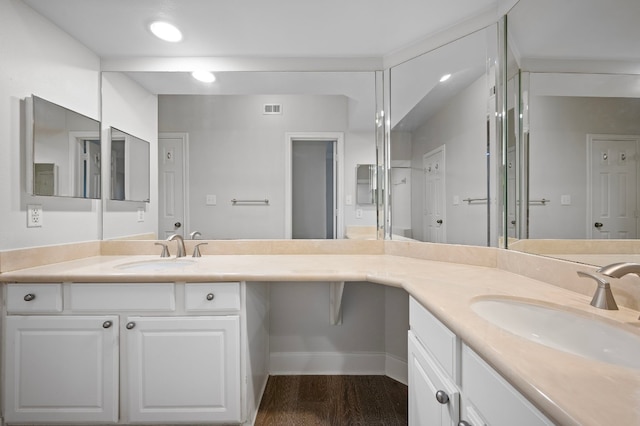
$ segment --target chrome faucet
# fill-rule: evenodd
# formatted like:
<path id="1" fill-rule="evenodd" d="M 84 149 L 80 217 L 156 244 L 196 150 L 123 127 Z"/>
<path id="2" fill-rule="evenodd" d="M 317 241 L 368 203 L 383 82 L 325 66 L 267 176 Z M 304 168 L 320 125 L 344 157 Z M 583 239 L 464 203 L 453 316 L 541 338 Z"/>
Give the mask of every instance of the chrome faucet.
<path id="1" fill-rule="evenodd" d="M 628 262 L 618 262 L 620 263 L 615 263 L 602 267 L 596 271 L 600 273 L 609 277 L 616 278 L 620 278 L 628 274 L 635 274 L 640 276 L 640 264 L 636 263 Z"/>
<path id="2" fill-rule="evenodd" d="M 176 257 L 185 257 L 186 253 L 186 251 L 183 237 L 179 234 L 174 234 L 167 238 L 167 241 L 170 241 L 177 240 L 177 252 Z"/>

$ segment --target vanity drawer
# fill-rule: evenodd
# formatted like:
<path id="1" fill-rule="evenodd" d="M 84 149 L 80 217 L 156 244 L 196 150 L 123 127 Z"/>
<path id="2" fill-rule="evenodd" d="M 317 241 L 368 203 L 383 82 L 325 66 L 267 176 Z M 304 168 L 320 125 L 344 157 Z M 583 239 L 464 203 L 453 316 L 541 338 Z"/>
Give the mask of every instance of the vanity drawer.
<path id="1" fill-rule="evenodd" d="M 232 282 L 228 283 L 187 283 L 185 286 L 185 311 L 190 312 L 215 311 L 236 311 L 240 309 L 240 286 L 238 282 Z"/>
<path id="2" fill-rule="evenodd" d="M 50 313 L 61 312 L 63 307 L 62 284 L 7 284 L 7 313 Z"/>
<path id="3" fill-rule="evenodd" d="M 453 333 L 417 301 L 411 297 L 410 300 L 410 328 L 424 346 L 439 363 L 448 375 L 458 382 L 459 368 L 459 359 L 460 345 L 458 337 Z"/>
<path id="4" fill-rule="evenodd" d="M 552 422 L 472 350 L 467 346 L 463 344 L 462 353 L 462 369 L 461 386 L 464 394 L 479 411 L 488 424 L 493 425 L 546 426 L 553 426 Z"/>
<path id="5" fill-rule="evenodd" d="M 174 283 L 86 283 L 75 283 L 70 286 L 69 309 L 77 312 L 97 311 L 174 311 L 176 306 Z"/>

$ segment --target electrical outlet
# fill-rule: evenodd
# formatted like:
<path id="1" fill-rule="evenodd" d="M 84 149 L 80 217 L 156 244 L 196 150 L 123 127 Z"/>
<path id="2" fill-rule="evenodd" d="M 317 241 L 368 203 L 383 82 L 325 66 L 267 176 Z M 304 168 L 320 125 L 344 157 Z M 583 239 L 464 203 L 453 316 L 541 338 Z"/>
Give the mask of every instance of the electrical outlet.
<path id="1" fill-rule="evenodd" d="M 356 212 L 356 218 L 358 219 L 362 219 L 363 215 L 363 210 L 361 209 L 356 209 L 355 214 Z"/>
<path id="2" fill-rule="evenodd" d="M 144 222 L 145 216 L 145 212 L 144 208 L 138 208 L 137 211 L 137 221 L 140 222 Z"/>
<path id="3" fill-rule="evenodd" d="M 41 205 L 27 205 L 27 227 L 42 227 L 43 219 L 43 211 Z"/>
<path id="4" fill-rule="evenodd" d="M 206 205 L 216 205 L 217 203 L 217 199 L 216 195 L 206 195 Z"/>

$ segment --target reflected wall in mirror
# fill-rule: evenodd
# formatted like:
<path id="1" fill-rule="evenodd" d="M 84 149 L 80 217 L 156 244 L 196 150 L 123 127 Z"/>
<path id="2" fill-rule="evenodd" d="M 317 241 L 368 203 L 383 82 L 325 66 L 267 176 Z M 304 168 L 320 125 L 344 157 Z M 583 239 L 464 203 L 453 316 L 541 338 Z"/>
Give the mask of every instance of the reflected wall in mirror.
<path id="1" fill-rule="evenodd" d="M 31 137 L 27 136 L 29 146 L 27 158 L 28 191 L 34 195 L 100 199 L 101 177 L 101 155 L 100 122 L 36 96 L 32 96 L 27 102 L 27 110 L 30 114 L 31 127 Z"/>
<path id="2" fill-rule="evenodd" d="M 110 129 L 111 151 L 110 155 L 111 161 L 110 168 L 110 200 L 150 202 L 150 143 L 112 127 Z"/>
<path id="3" fill-rule="evenodd" d="M 422 241 L 477 245 L 497 245 L 490 235 L 490 222 L 496 220 L 495 208 L 492 218 L 490 208 L 495 191 L 490 180 L 495 168 L 495 160 L 492 156 L 496 142 L 494 126 L 488 125 L 495 115 L 495 64 L 497 48 L 497 26 L 493 25 L 394 67 L 390 70 L 391 88 L 391 174 L 390 178 L 392 238 L 407 237 Z"/>
<path id="4" fill-rule="evenodd" d="M 359 164 L 356 168 L 356 203 L 359 205 L 367 205 L 374 204 L 376 195 L 375 193 L 377 180 L 376 175 L 376 164 Z"/>
<path id="5" fill-rule="evenodd" d="M 292 203 L 301 202 L 303 207 L 312 205 L 292 196 L 291 181 L 293 160 L 290 135 L 297 135 L 294 141 L 336 142 L 335 204 L 338 211 L 336 235 L 340 238 L 350 226 L 368 226 L 374 229 L 371 236 L 375 239 L 376 205 L 361 207 L 362 217 L 356 218 L 356 203 L 345 203 L 346 199 L 356 200 L 356 175 L 347 171 L 355 169 L 356 164 L 376 164 L 375 107 L 375 72 L 218 72 L 214 83 L 204 84 L 195 81 L 188 72 L 128 72 L 127 76 L 158 97 L 159 157 L 159 236 L 176 232 L 185 235 L 197 230 L 204 239 L 280 239 L 292 234 Z M 306 190 L 308 196 L 319 198 L 319 193 Z M 275 115 L 273 105 L 279 105 L 279 113 Z M 256 200 L 260 202 L 231 202 Z"/>
<path id="6" fill-rule="evenodd" d="M 611 253 L 625 254 L 632 246 L 619 240 L 638 238 L 638 166 L 637 155 L 640 145 L 640 48 L 636 42 L 640 36 L 640 31 L 633 17 L 640 15 L 640 3 L 626 0 L 615 0 L 607 3 L 591 0 L 580 2 L 578 15 L 572 6 L 547 0 L 521 0 L 508 15 L 509 48 L 516 54 L 520 72 L 510 87 L 514 107 L 513 131 L 514 149 L 521 153 L 515 157 L 520 184 L 515 183 L 513 202 L 509 203 L 507 211 L 519 225 L 510 233 L 510 248 L 569 258 L 575 253 L 577 260 L 592 263 L 611 263 Z M 547 22 L 543 28 L 538 22 Z"/>

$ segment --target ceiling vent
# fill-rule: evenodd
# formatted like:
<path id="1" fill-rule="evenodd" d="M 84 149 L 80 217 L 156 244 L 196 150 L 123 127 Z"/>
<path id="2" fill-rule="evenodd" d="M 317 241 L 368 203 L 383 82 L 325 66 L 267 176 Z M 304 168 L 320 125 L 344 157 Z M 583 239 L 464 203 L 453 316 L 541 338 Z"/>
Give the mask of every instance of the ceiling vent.
<path id="1" fill-rule="evenodd" d="M 264 104 L 263 109 L 263 114 L 268 115 L 277 115 L 282 114 L 282 105 L 280 104 Z"/>

